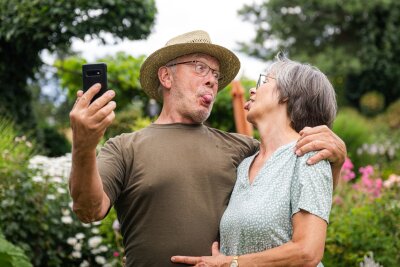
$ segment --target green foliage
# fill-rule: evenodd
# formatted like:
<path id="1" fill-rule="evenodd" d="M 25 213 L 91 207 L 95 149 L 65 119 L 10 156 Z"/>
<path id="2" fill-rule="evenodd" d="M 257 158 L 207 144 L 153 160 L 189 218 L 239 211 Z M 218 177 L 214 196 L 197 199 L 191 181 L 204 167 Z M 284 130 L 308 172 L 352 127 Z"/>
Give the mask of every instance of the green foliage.
<path id="1" fill-rule="evenodd" d="M 333 125 L 333 130 L 345 143 L 347 148 L 348 154 L 351 157 L 354 164 L 359 167 L 360 166 L 367 163 L 369 159 L 364 157 L 359 157 L 356 150 L 364 144 L 372 142 L 372 129 L 369 124 L 367 120 L 354 109 L 346 108 L 342 108 L 344 109 L 339 109 L 339 111 L 335 121 Z"/>
<path id="2" fill-rule="evenodd" d="M 385 266 L 399 266 L 400 262 L 400 228 L 400 186 L 395 186 L 389 189 L 385 188 L 381 197 L 374 199 L 367 196 L 363 193 L 352 188 L 350 184 L 343 184 L 343 187 L 337 189 L 334 199 L 336 200 L 332 208 L 328 230 L 324 257 L 323 262 L 325 266 L 358 266 L 368 252 L 373 252 L 375 261 Z"/>
<path id="3" fill-rule="evenodd" d="M 210 126 L 219 129 L 230 132 L 236 132 L 234 117 L 233 111 L 232 98 L 231 94 L 232 86 L 230 83 L 228 86 L 218 93 L 217 97 L 215 102 L 210 116 L 207 122 Z M 255 81 L 244 78 L 240 81 L 244 89 L 245 93 L 244 97 L 246 102 L 249 97 L 249 89 L 255 86 Z"/>
<path id="4" fill-rule="evenodd" d="M 396 129 L 400 130 L 400 99 L 391 104 L 387 109 L 385 116 L 385 118 L 388 124 L 392 129 Z"/>
<path id="5" fill-rule="evenodd" d="M 29 159 L 34 151 L 34 141 L 28 141 L 28 137 L 21 137 L 17 135 L 12 123 L 5 119 L 0 119 L 0 126 L 1 133 L 0 138 L 0 229 L 4 234 L 7 240 L 22 248 L 34 266 L 78 266 L 85 261 L 88 266 L 103 266 L 101 262 L 110 259 L 110 263 L 114 262 L 113 253 L 118 247 L 113 244 L 102 244 L 98 227 L 100 223 L 86 224 L 80 223 L 72 212 L 70 198 L 68 193 L 67 176 L 69 171 L 71 159 L 66 157 L 50 159 L 45 157 L 39 156 Z M 115 261 L 112 266 L 119 266 L 120 261 Z"/>
<path id="6" fill-rule="evenodd" d="M 24 253 L 23 250 L 18 247 L 15 246 L 11 243 L 6 240 L 5 239 L 2 233 L 0 231 L 0 266 L 5 267 L 31 267 L 32 265 L 27 257 Z"/>
<path id="7" fill-rule="evenodd" d="M 384 108 L 385 104 L 385 100 L 383 95 L 379 92 L 375 91 L 371 91 L 366 93 L 360 98 L 360 108 L 363 113 L 368 116 L 372 116 L 376 115 L 381 112 Z"/>
<path id="8" fill-rule="evenodd" d="M 383 93 L 388 104 L 400 97 L 400 60 L 400 48 L 398 44 L 400 40 L 400 34 L 398 27 L 400 20 L 400 2 L 396 0 L 372 0 L 368 1 L 360 0 L 344 1 L 322 0 L 270 0 L 244 6 L 239 13 L 244 20 L 254 24 L 256 35 L 252 41 L 241 44 L 241 51 L 264 60 L 270 60 L 279 50 L 288 51 L 291 58 L 310 63 L 317 66 L 334 80 L 339 77 L 344 80 L 344 94 L 347 100 L 354 106 L 358 106 L 358 100 L 365 92 L 377 90 Z"/>
<path id="9" fill-rule="evenodd" d="M 109 89 L 115 90 L 116 94 L 115 100 L 117 104 L 117 110 L 121 110 L 125 107 L 129 105 L 134 101 L 142 101 L 143 103 L 147 103 L 148 97 L 141 88 L 139 81 L 140 67 L 144 59 L 144 55 L 136 58 L 123 52 L 119 52 L 114 56 L 109 56 L 96 60 L 99 62 L 105 62 L 107 65 L 107 76 Z M 54 62 L 57 69 L 57 73 L 60 79 L 61 85 L 68 93 L 69 102 L 72 103 L 76 100 L 76 92 L 82 89 L 82 81 L 81 68 L 87 61 L 80 57 L 75 56 Z"/>
<path id="10" fill-rule="evenodd" d="M 149 35 L 157 12 L 154 0 L 133 0 L 129 1 L 117 0 L 94 0 L 90 1 L 82 0 L 73 1 L 65 0 L 56 1 L 52 0 L 0 0 L 0 82 L 2 86 L 0 93 L 0 106 L 4 106 L 11 113 L 18 123 L 22 123 L 28 128 L 36 127 L 31 110 L 31 94 L 27 88 L 27 79 L 35 79 L 34 74 L 42 64 L 39 56 L 41 51 L 46 50 L 59 52 L 68 50 L 73 37 L 86 40 L 98 38 L 105 44 L 105 33 L 110 33 L 117 41 L 126 38 L 133 40 L 143 39 Z"/>
<path id="11" fill-rule="evenodd" d="M 117 112 L 116 116 L 112 124 L 108 127 L 104 137 L 106 140 L 110 138 L 123 133 L 127 133 L 141 129 L 150 124 L 151 122 L 150 118 L 143 117 L 142 107 L 142 103 L 136 100 L 134 103 Z"/>
<path id="12" fill-rule="evenodd" d="M 7 174 L 11 172 L 18 172 L 18 170 L 24 169 L 27 165 L 29 158 L 36 152 L 35 143 L 34 141 L 30 140 L 25 136 L 20 136 L 12 120 L 6 117 L 0 117 L 0 181 L 2 178 L 8 180 Z M 1 186 L 0 190 L 2 190 Z"/>
<path id="13" fill-rule="evenodd" d="M 45 155 L 52 157 L 62 156 L 71 151 L 71 145 L 67 139 L 64 134 L 61 133 L 54 127 L 47 126 L 42 129 L 44 137 L 43 139 L 44 139 L 43 147 L 45 151 Z"/>

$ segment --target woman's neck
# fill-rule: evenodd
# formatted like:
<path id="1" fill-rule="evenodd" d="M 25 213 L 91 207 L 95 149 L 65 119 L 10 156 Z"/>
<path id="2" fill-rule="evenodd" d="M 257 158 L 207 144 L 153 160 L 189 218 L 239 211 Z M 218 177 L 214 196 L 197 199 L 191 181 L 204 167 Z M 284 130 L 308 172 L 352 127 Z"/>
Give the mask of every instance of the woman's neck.
<path id="1" fill-rule="evenodd" d="M 298 140 L 300 136 L 290 125 L 290 121 L 286 120 L 271 120 L 269 121 L 265 121 L 257 126 L 260 136 L 260 140 L 261 142 L 259 155 L 267 158 L 275 151 L 280 147 L 287 144 L 292 142 Z"/>

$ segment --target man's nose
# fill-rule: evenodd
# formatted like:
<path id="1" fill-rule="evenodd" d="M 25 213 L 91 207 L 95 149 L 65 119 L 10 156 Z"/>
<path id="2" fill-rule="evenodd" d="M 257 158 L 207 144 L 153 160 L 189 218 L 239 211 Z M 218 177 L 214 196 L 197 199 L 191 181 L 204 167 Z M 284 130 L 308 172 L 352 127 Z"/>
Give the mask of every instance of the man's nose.
<path id="1" fill-rule="evenodd" d="M 215 85 L 213 84 L 217 84 L 218 86 L 218 80 L 214 75 L 212 72 L 212 70 L 210 70 L 205 77 L 207 79 L 207 83 L 206 84 L 212 87 L 213 86 Z"/>

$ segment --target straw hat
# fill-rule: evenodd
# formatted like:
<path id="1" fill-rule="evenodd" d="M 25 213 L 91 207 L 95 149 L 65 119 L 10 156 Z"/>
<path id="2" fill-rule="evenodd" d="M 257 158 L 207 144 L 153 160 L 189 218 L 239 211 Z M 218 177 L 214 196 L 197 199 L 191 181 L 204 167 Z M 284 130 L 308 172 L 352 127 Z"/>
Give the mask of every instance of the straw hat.
<path id="1" fill-rule="evenodd" d="M 220 64 L 220 70 L 222 77 L 219 81 L 218 86 L 218 91 L 219 91 L 228 85 L 236 76 L 240 68 L 240 61 L 234 53 L 224 47 L 211 43 L 211 40 L 207 32 L 199 30 L 186 33 L 175 37 L 168 41 L 164 47 L 151 54 L 144 62 L 141 67 L 140 74 L 140 82 L 143 89 L 150 97 L 162 102 L 162 97 L 158 93 L 159 82 L 158 75 L 158 69 L 174 59 L 181 56 L 194 53 L 201 53 L 209 55 L 217 59 Z"/>

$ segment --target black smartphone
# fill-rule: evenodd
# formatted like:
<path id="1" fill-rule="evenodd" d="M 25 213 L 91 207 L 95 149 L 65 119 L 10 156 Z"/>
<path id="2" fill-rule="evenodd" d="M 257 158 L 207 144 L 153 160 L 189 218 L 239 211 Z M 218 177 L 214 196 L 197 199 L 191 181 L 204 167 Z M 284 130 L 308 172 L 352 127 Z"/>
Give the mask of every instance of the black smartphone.
<path id="1" fill-rule="evenodd" d="M 101 83 L 101 88 L 99 92 L 95 95 L 91 101 L 92 102 L 96 100 L 99 97 L 108 90 L 107 83 L 107 65 L 104 63 L 94 63 L 92 64 L 86 64 L 82 65 L 83 92 L 84 91 L 85 92 L 92 86 L 97 83 Z"/>

